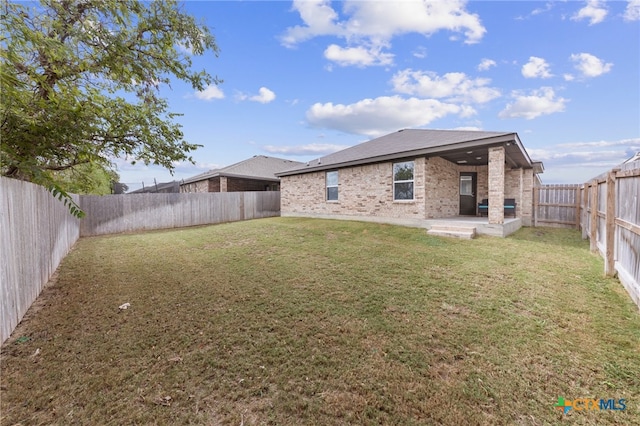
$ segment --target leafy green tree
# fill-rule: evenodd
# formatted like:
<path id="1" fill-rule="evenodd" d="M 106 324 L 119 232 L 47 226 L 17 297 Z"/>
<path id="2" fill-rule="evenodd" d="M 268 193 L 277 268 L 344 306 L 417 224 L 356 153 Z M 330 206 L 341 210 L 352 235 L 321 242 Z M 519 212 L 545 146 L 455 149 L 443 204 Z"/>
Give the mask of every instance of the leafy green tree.
<path id="1" fill-rule="evenodd" d="M 78 165 L 90 164 L 109 169 L 115 158 L 125 158 L 134 164 L 139 161 L 163 166 L 172 171 L 174 161 L 193 161 L 189 153 L 199 146 L 185 141 L 180 126 L 174 120 L 179 114 L 169 111 L 167 101 L 159 95 L 159 88 L 176 79 L 190 83 L 195 90 L 202 90 L 221 81 L 204 71 L 192 71 L 191 55 L 201 55 L 208 51 L 218 54 L 215 38 L 204 24 L 199 23 L 174 0 L 143 2 L 132 0 L 41 0 L 40 4 L 4 1 L 0 7 L 2 32 L 0 36 L 0 83 L 2 87 L 0 103 L 1 157 L 0 172 L 5 176 L 39 183 L 54 189 L 54 196 L 69 198 L 60 184 L 60 170 L 75 169 L 77 179 L 89 178 Z M 85 168 L 89 175 L 97 168 L 90 166 Z"/>
<path id="2" fill-rule="evenodd" d="M 86 163 L 58 172 L 54 172 L 54 177 L 59 187 L 67 193 L 82 194 L 104 195 L 113 193 L 114 189 L 114 184 L 118 182 L 119 176 L 115 171 L 103 167 L 95 163 Z"/>

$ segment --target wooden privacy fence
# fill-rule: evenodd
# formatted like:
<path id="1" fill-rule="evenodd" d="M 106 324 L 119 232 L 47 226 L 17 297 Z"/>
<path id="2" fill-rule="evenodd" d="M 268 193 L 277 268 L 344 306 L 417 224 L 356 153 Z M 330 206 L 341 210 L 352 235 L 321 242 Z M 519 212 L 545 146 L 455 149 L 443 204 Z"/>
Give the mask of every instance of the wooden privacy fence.
<path id="1" fill-rule="evenodd" d="M 51 195 L 47 189 L 27 182 L 0 177 L 0 340 L 1 344 L 8 338 L 55 271 L 59 264 L 79 238 L 79 220 L 70 215 L 66 207 Z M 74 201 L 78 203 L 78 196 L 73 196 Z"/>
<path id="2" fill-rule="evenodd" d="M 600 253 L 605 261 L 605 273 L 610 276 L 617 275 L 634 302 L 640 307 L 640 160 L 622 165 L 602 175 L 583 185 L 545 185 L 534 189 L 534 226 L 574 227 L 582 230 L 583 237 L 589 239 L 591 250 Z"/>
<path id="3" fill-rule="evenodd" d="M 80 196 L 80 206 L 87 215 L 80 223 L 80 236 L 86 236 L 169 228 L 174 228 L 278 216 L 280 212 L 280 191 L 263 191 L 261 192 L 197 193 L 174 193 L 132 194 L 101 196 Z"/>
<path id="4" fill-rule="evenodd" d="M 280 215 L 280 192 L 213 193 L 191 194 L 143 194 L 96 196 L 72 196 L 85 212 L 87 217 L 79 220 L 70 215 L 66 207 L 43 187 L 22 181 L 0 177 L 0 345 L 8 338 L 78 238 L 83 236 L 210 224 L 275 216 Z"/>
<path id="5" fill-rule="evenodd" d="M 581 194 L 580 189 L 583 185 L 577 185 L 544 185 L 540 187 L 535 187 L 533 199 L 534 201 L 534 226 L 569 227 L 574 227 L 579 229 L 580 225 Z"/>

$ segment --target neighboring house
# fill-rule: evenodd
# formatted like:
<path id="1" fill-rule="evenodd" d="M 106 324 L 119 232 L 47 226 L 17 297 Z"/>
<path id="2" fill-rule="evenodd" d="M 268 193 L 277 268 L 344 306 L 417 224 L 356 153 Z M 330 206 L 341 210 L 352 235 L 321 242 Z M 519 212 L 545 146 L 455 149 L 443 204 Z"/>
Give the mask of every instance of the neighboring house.
<path id="1" fill-rule="evenodd" d="M 180 185 L 178 181 L 170 181 L 172 182 L 161 183 L 145 186 L 137 190 L 126 193 L 128 194 L 153 193 L 180 193 Z"/>
<path id="2" fill-rule="evenodd" d="M 488 225 L 505 223 L 504 199 L 516 199 L 515 219 L 507 219 L 518 226 L 531 225 L 533 205 L 532 200 L 533 186 L 540 184 L 537 175 L 543 171 L 542 163 L 532 161 L 516 133 L 455 130 L 427 130 L 405 129 L 346 149 L 276 174 L 281 178 L 281 216 L 300 216 L 362 219 L 424 227 L 429 219 L 436 219 L 478 215 L 478 204 L 484 199 L 488 199 Z"/>
<path id="3" fill-rule="evenodd" d="M 274 175 L 278 172 L 304 164 L 294 161 L 260 155 L 257 155 L 251 158 L 220 169 L 212 170 L 182 181 L 180 185 L 180 192 L 192 193 L 197 192 L 231 192 L 254 191 L 278 191 L 280 187 L 280 178 Z"/>

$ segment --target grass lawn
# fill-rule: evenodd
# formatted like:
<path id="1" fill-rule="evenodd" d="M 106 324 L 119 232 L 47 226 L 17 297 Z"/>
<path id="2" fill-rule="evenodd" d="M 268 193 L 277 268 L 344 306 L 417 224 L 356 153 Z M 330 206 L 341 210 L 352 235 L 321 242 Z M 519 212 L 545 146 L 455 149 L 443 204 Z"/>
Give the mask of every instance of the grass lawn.
<path id="1" fill-rule="evenodd" d="M 1 412 L 3 425 L 75 424 L 124 425 L 134 424 L 329 425 L 343 424 L 522 425 L 570 424 L 579 425 L 640 425 L 640 314 L 617 280 L 604 278 L 602 259 L 591 254 L 577 231 L 528 227 L 505 239 L 484 237 L 466 241 L 427 236 L 425 230 L 369 223 L 288 218 L 274 218 L 196 228 L 81 239 L 59 269 L 58 275 L 1 350 Z M 625 411 L 570 411 L 565 415 L 553 406 L 559 398 L 626 399 Z M 118 309 L 126 301 L 130 309 Z"/>

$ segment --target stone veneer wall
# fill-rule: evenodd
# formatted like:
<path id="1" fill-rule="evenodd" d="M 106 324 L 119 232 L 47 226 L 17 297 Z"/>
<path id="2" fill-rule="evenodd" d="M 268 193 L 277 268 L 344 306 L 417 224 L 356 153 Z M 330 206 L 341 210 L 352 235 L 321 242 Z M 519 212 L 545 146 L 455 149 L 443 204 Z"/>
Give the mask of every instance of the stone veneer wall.
<path id="1" fill-rule="evenodd" d="M 340 169 L 338 175 L 338 201 L 326 201 L 325 171 L 282 177 L 281 182 L 281 210 L 282 214 L 336 215 L 359 216 L 369 216 L 411 219 L 423 219 L 425 215 L 425 158 L 416 158 L 414 166 L 414 201 L 393 201 L 393 187 L 392 162 L 356 166 Z"/>

